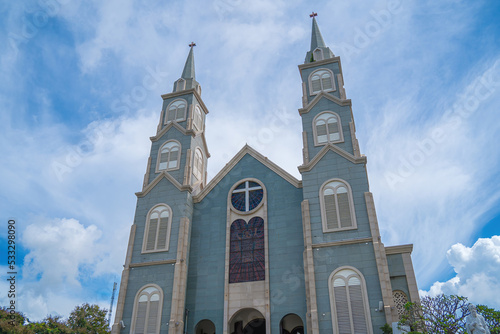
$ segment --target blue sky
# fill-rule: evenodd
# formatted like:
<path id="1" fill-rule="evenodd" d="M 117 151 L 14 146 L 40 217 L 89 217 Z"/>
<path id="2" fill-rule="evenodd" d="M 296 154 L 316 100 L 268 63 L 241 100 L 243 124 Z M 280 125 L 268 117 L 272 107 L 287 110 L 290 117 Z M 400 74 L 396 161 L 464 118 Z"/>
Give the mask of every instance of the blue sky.
<path id="1" fill-rule="evenodd" d="M 181 74 L 191 41 L 195 41 L 196 74 L 210 113 L 205 127 L 211 156 L 208 165 L 209 178 L 215 175 L 246 142 L 298 178 L 297 166 L 301 164 L 301 124 L 297 109 L 301 107 L 301 84 L 297 65 L 302 64 L 310 43 L 310 11 L 318 12 L 318 23 L 327 45 L 341 58 L 347 97 L 351 99 L 361 151 L 368 156 L 368 171 L 384 245 L 414 244 L 413 261 L 421 293 L 454 293 L 500 310 L 500 193 L 498 188 L 500 165 L 500 127 L 498 107 L 500 101 L 500 3 L 493 1 L 315 1 L 313 6 L 307 1 L 228 0 L 148 1 L 47 1 L 0 2 L 0 111 L 0 151 L 1 219 L 15 218 L 18 229 L 19 307 L 32 319 L 40 319 L 51 313 L 66 316 L 77 305 L 87 301 L 108 307 L 113 281 L 119 281 L 136 200 L 134 193 L 140 190 L 150 148 L 149 136 L 154 135 L 162 103 L 160 95 L 171 91 L 174 82 Z M 0 230 L 0 238 L 5 245 L 7 228 Z M 2 255 L 1 272 L 8 271 Z M 8 303 L 5 295 L 1 294 L 0 305 Z M 4 281 L 0 289 L 8 290 Z"/>

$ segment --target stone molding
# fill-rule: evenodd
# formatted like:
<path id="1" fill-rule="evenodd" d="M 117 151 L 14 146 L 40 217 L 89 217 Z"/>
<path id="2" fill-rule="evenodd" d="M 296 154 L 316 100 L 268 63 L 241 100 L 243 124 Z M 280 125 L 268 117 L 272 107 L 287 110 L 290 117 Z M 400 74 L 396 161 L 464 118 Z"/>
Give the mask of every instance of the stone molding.
<path id="1" fill-rule="evenodd" d="M 316 96 L 306 107 L 298 109 L 299 115 L 303 115 L 311 111 L 311 110 L 323 97 L 326 98 L 340 106 L 352 106 L 352 103 L 350 99 L 348 99 L 342 100 L 328 93 L 326 93 L 322 91 L 322 92 L 318 93 Z"/>
<path id="2" fill-rule="evenodd" d="M 324 243 L 316 244 L 312 244 L 312 248 L 322 248 L 335 246 L 348 245 L 352 244 L 365 243 L 372 242 L 372 238 L 360 238 L 356 239 L 348 239 L 339 241 Z"/>
<path id="3" fill-rule="evenodd" d="M 343 157 L 349 161 L 355 164 L 366 164 L 367 161 L 366 156 L 357 157 L 339 148 L 335 145 L 329 143 L 324 146 L 314 158 L 308 163 L 304 165 L 298 166 L 299 173 L 307 172 L 311 171 L 314 167 L 323 157 L 330 150 L 339 155 Z"/>
<path id="4" fill-rule="evenodd" d="M 164 94 L 161 95 L 162 99 L 165 100 L 170 98 L 179 97 L 185 95 L 193 94 L 196 98 L 197 101 L 200 105 L 205 114 L 209 113 L 208 109 L 202 100 L 200 93 L 194 88 L 191 88 L 191 89 L 175 92 Z"/>
<path id="5" fill-rule="evenodd" d="M 386 255 L 401 254 L 406 253 L 410 253 L 411 255 L 413 248 L 413 244 L 407 244 L 405 245 L 388 246 L 386 247 L 385 248 Z"/>
<path id="6" fill-rule="evenodd" d="M 189 185 L 182 185 L 172 176 L 166 171 L 162 171 L 151 183 L 140 192 L 136 192 L 135 195 L 138 197 L 144 197 L 164 178 L 171 182 L 179 191 L 192 191 L 192 187 Z"/>
<path id="7" fill-rule="evenodd" d="M 170 264 L 175 264 L 176 262 L 177 261 L 173 259 L 171 260 L 152 261 L 145 262 L 135 263 L 130 264 L 129 267 L 132 268 L 140 267 L 157 265 Z"/>

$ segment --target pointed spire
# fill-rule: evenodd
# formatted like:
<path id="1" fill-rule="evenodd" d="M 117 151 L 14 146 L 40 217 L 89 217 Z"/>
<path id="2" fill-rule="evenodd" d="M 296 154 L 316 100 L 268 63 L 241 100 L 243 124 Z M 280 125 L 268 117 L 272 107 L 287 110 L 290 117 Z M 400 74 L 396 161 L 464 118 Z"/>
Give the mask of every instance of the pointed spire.
<path id="1" fill-rule="evenodd" d="M 192 43 L 188 45 L 190 46 L 190 50 L 183 70 L 181 78 L 186 79 L 191 79 L 189 78 L 195 79 L 195 71 L 194 60 L 193 47 L 197 45 L 193 41 Z"/>
<path id="2" fill-rule="evenodd" d="M 311 47 L 310 51 L 314 51 L 316 48 L 321 47 L 326 47 L 322 36 L 317 23 L 315 17 L 318 14 L 313 12 L 310 16 L 313 19 L 312 24 L 311 46 Z"/>

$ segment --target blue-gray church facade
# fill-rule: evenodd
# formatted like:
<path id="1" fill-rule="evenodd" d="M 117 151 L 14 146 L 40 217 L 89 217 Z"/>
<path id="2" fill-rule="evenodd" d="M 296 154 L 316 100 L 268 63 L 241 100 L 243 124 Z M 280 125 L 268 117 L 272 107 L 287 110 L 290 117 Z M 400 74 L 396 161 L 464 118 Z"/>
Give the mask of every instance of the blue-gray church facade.
<path id="1" fill-rule="evenodd" d="M 418 290 L 411 260 L 412 245 L 385 247 L 381 240 L 373 197 L 369 189 L 365 156 L 360 153 L 350 99 L 346 99 L 341 62 L 325 44 L 313 15 L 311 47 L 299 69 L 302 81 L 302 107 L 298 110 L 303 124 L 303 163 L 298 167 L 302 180 L 297 179 L 248 145 L 242 148 L 213 179 L 207 182 L 207 161 L 210 155 L 205 137 L 205 119 L 209 112 L 201 97 L 201 85 L 196 81 L 192 43 L 182 75 L 174 84 L 173 92 L 162 95 L 163 105 L 156 134 L 150 138 L 152 143 L 142 190 L 137 193 L 137 205 L 129 240 L 112 333 L 179 333 L 206 334 L 279 333 L 294 334 L 305 333 L 366 334 L 381 333 L 380 326 L 398 321 L 406 301 L 419 301 Z"/>

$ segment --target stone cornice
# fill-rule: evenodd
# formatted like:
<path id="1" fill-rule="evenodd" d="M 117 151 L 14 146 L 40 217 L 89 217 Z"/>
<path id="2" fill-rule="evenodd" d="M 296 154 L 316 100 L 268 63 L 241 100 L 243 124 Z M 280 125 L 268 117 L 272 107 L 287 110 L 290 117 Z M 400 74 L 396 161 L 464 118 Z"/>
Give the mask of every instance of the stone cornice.
<path id="1" fill-rule="evenodd" d="M 247 153 L 267 167 L 273 171 L 284 179 L 297 188 L 302 188 L 302 182 L 297 179 L 283 169 L 255 150 L 246 144 L 221 170 L 207 185 L 198 195 L 193 197 L 194 202 L 197 203 L 201 201 L 231 170 Z"/>
<path id="2" fill-rule="evenodd" d="M 174 92 L 165 94 L 162 94 L 161 96 L 163 100 L 170 98 L 177 97 L 185 95 L 193 94 L 202 108 L 206 115 L 207 114 L 209 113 L 208 109 L 204 103 L 201 97 L 201 96 L 196 89 L 192 88 L 193 89 L 183 90 L 178 92 Z"/>
<path id="3" fill-rule="evenodd" d="M 171 182 L 179 191 L 187 191 L 192 192 L 192 187 L 189 185 L 184 185 L 180 184 L 177 180 L 166 171 L 162 171 L 155 179 L 140 192 L 135 193 L 137 197 L 144 197 L 164 178 Z"/>
<path id="4" fill-rule="evenodd" d="M 411 255 L 413 248 L 413 244 L 407 244 L 405 245 L 389 246 L 385 248 L 386 255 L 400 254 L 405 253 L 410 253 Z"/>
<path id="5" fill-rule="evenodd" d="M 322 92 L 318 93 L 315 97 L 305 108 L 298 109 L 300 115 L 306 114 L 307 113 L 320 101 L 322 97 L 326 98 L 335 103 L 341 106 L 352 106 L 352 103 L 350 99 L 347 99 L 343 100 L 336 97 L 328 93 Z"/>
<path id="6" fill-rule="evenodd" d="M 317 155 L 308 163 L 304 165 L 298 166 L 298 169 L 300 173 L 307 172 L 313 169 L 316 164 L 325 156 L 328 151 L 332 151 L 337 154 L 341 156 L 351 162 L 355 164 L 362 164 L 367 162 L 366 156 L 355 157 L 355 156 L 337 147 L 336 145 L 329 143 L 323 147 Z"/>
<path id="7" fill-rule="evenodd" d="M 340 62 L 340 58 L 341 57 L 337 56 L 336 57 L 324 59 L 319 61 L 315 61 L 315 62 L 298 65 L 299 70 L 301 71 L 304 69 L 306 69 L 324 65 L 327 64 L 336 62 Z"/>
<path id="8" fill-rule="evenodd" d="M 339 241 L 331 242 L 316 244 L 312 244 L 312 248 L 321 248 L 335 246 L 345 245 L 363 243 L 370 243 L 373 241 L 372 238 L 361 238 L 357 239 L 348 239 Z"/>
<path id="9" fill-rule="evenodd" d="M 132 263 L 128 266 L 131 268 L 141 267 L 148 266 L 158 265 L 169 264 L 175 264 L 177 260 L 173 259 L 172 260 L 168 260 L 152 261 L 136 263 Z"/>
<path id="10" fill-rule="evenodd" d="M 187 130 L 185 129 L 176 122 L 170 122 L 168 125 L 161 130 L 154 136 L 150 137 L 150 140 L 153 142 L 157 141 L 169 130 L 173 127 L 180 131 L 183 135 L 190 135 L 195 136 L 195 132 L 191 130 Z"/>

